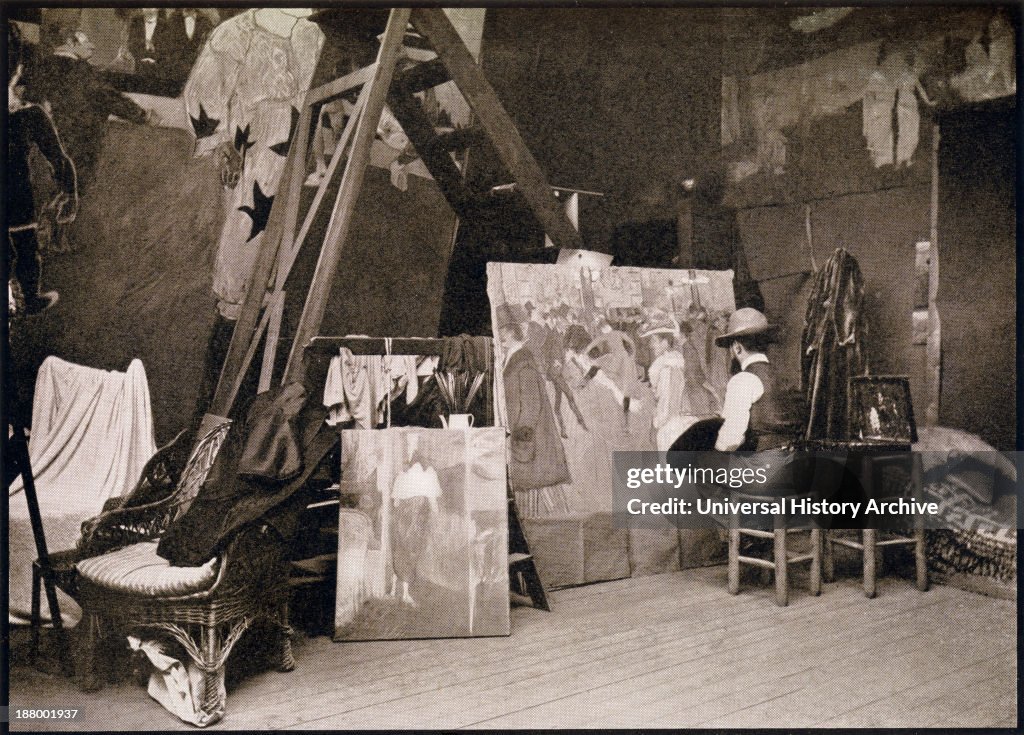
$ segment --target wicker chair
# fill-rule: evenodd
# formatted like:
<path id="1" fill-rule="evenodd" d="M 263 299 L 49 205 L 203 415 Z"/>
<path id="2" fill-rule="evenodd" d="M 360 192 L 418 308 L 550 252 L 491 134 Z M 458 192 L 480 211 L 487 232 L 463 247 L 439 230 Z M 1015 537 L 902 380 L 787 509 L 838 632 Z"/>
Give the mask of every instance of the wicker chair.
<path id="1" fill-rule="evenodd" d="M 93 557 L 79 563 L 79 598 L 83 611 L 83 631 L 78 659 L 80 687 L 87 690 L 100 688 L 95 669 L 95 652 L 101 626 L 111 625 L 124 632 L 162 631 L 177 640 L 204 675 L 198 704 L 210 723 L 220 718 L 224 712 L 223 667 L 235 643 L 255 621 L 263 617 L 277 623 L 281 629 L 280 670 L 294 669 L 290 646 L 290 630 L 286 624 L 287 564 L 284 543 L 269 526 L 254 523 L 238 532 L 217 559 L 202 568 L 168 568 L 176 572 L 208 571 L 208 578 L 200 587 L 169 593 L 113 584 L 89 570 L 101 565 L 102 560 L 155 541 L 189 506 L 205 480 L 230 427 L 227 423 L 207 433 L 193 452 L 173 495 L 157 502 L 114 509 L 87 523 L 81 545 Z"/>
<path id="2" fill-rule="evenodd" d="M 105 504 L 100 515 L 82 523 L 82 535 L 74 548 L 49 553 L 49 566 L 56 586 L 77 601 L 78 595 L 78 577 L 75 564 L 82 559 L 95 555 L 90 547 L 103 543 L 108 548 L 114 548 L 116 534 L 132 532 L 130 528 L 120 529 L 124 523 L 131 524 L 132 514 L 119 513 L 120 509 L 143 507 L 165 499 L 174 491 L 188 456 L 186 432 L 182 431 L 153 455 L 144 466 L 137 484 L 129 493 L 109 499 Z M 41 604 L 44 572 L 40 559 L 33 561 L 33 577 L 31 619 L 31 655 L 33 662 L 37 659 L 42 625 Z M 71 660 L 69 652 L 61 650 L 66 663 L 70 668 Z M 103 527 L 102 537 L 96 535 L 96 529 Z M 119 519 L 106 524 L 102 523 L 113 518 Z"/>

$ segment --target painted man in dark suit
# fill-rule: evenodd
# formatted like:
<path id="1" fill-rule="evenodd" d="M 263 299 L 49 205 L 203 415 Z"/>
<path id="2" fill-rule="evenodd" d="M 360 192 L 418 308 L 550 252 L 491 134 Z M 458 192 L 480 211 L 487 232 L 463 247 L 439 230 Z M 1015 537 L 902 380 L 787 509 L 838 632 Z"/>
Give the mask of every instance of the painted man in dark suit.
<path id="1" fill-rule="evenodd" d="M 157 74 L 165 78 L 183 81 L 187 78 L 213 26 L 207 17 L 193 8 L 183 8 L 173 12 L 158 27 L 159 33 L 156 46 Z"/>

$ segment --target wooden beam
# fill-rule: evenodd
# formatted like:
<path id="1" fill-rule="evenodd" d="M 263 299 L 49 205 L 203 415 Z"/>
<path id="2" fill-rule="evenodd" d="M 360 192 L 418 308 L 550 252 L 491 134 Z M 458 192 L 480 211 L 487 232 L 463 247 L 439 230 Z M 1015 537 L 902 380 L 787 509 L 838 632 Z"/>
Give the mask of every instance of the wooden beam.
<path id="1" fill-rule="evenodd" d="M 289 357 L 284 382 L 301 381 L 305 373 L 303 354 L 306 344 L 318 333 L 336 273 L 339 260 L 346 241 L 369 160 L 372 145 L 390 86 L 410 13 L 410 8 L 396 8 L 391 10 L 378 55 L 365 106 L 357 124 L 353 146 L 342 180 L 336 217 L 327 232 Z"/>
<path id="2" fill-rule="evenodd" d="M 349 120 L 344 129 L 341 137 L 338 141 L 327 170 L 308 211 L 290 253 L 283 253 L 278 268 L 278 275 L 277 282 L 278 288 L 282 288 L 297 255 L 303 246 L 327 191 L 341 161 L 345 156 L 364 105 L 366 96 L 362 91 L 353 109 Z M 336 199 L 335 208 L 332 212 L 338 208 Z"/>
<path id="3" fill-rule="evenodd" d="M 412 12 L 412 22 L 417 31 L 427 38 L 479 121 L 486 130 L 502 162 L 520 186 L 524 196 L 546 233 L 558 248 L 582 249 L 583 245 L 579 234 L 569 221 L 562 207 L 552 192 L 544 175 L 494 91 L 442 9 L 438 8 L 415 8 Z"/>
<path id="4" fill-rule="evenodd" d="M 478 126 L 459 128 L 438 134 L 434 145 L 438 148 L 447 151 L 458 151 L 487 142 L 486 130 Z"/>
<path id="5" fill-rule="evenodd" d="M 467 202 L 470 198 L 461 171 L 447 150 L 437 144 L 437 133 L 418 100 L 409 94 L 392 90 L 388 97 L 388 105 L 453 210 L 461 217 L 465 216 Z"/>
<path id="6" fill-rule="evenodd" d="M 267 225 L 239 317 L 234 328 L 231 341 L 208 414 L 224 417 L 228 416 L 237 394 L 238 388 L 250 363 L 255 350 L 250 350 L 250 343 L 257 343 L 262 335 L 262 329 L 256 330 L 268 284 L 274 266 L 284 227 L 286 203 L 286 197 L 275 196 Z M 289 192 L 293 176 L 303 178 L 305 165 L 304 156 L 298 155 L 300 149 L 305 149 L 304 145 L 293 145 L 290 150 L 288 160 L 278 186 L 278 192 Z M 300 142 L 307 138 L 312 111 L 309 106 L 304 106 L 299 120 L 299 131 L 306 131 L 305 135 L 297 135 Z"/>
<path id="7" fill-rule="evenodd" d="M 297 256 L 304 244 L 309 231 L 322 203 L 324 197 L 333 180 L 340 162 L 344 157 L 365 102 L 367 87 L 363 87 L 349 120 L 337 145 L 328 168 L 319 186 L 294 243 L 283 237 L 278 253 L 274 290 L 265 311 L 264 319 L 269 320 L 259 383 L 258 392 L 268 390 L 271 385 L 284 310 L 285 294 L 284 288 Z M 339 205 L 336 198 L 330 222 L 332 222 Z M 296 194 L 296 208 L 298 203 L 298 194 Z"/>
<path id="8" fill-rule="evenodd" d="M 414 94 L 440 85 L 450 81 L 449 73 L 443 62 L 439 59 L 435 59 L 416 64 L 400 71 L 396 72 L 392 88 L 408 94 Z"/>
<path id="9" fill-rule="evenodd" d="M 369 66 L 359 69 L 345 76 L 322 85 L 307 93 L 305 100 L 307 106 L 325 103 L 350 91 L 363 86 L 373 78 L 376 64 L 370 64 Z"/>

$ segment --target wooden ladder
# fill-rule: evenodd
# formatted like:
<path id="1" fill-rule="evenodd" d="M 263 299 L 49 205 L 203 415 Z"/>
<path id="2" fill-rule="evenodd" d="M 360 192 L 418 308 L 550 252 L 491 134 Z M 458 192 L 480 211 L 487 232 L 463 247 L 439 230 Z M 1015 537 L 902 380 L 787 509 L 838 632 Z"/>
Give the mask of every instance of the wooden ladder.
<path id="1" fill-rule="evenodd" d="M 457 216 L 470 217 L 480 194 L 470 190 L 452 152 L 488 140 L 545 232 L 557 247 L 580 249 L 582 242 L 498 97 L 442 8 L 398 8 L 391 10 L 375 63 L 308 92 L 250 283 L 206 420 L 228 416 L 261 342 L 265 344 L 258 388 L 261 392 L 271 387 L 285 301 L 284 284 L 334 178 L 341 171 L 341 182 L 286 365 L 282 381 L 302 380 L 305 370 L 304 352 L 319 333 L 328 299 L 346 243 L 382 111 L 387 104 Z M 302 225 L 298 227 L 300 193 L 307 174 L 306 161 L 313 130 L 324 104 L 358 91 L 358 98 Z M 449 81 L 457 85 L 477 123 L 465 129 L 438 131 L 414 95 Z M 414 62 L 402 52 L 409 23 L 437 56 L 429 61 Z"/>
<path id="2" fill-rule="evenodd" d="M 508 502 L 509 550 L 509 581 L 513 592 L 530 598 L 535 607 L 547 611 L 551 611 L 545 591 L 521 524 L 515 500 L 510 488 Z"/>

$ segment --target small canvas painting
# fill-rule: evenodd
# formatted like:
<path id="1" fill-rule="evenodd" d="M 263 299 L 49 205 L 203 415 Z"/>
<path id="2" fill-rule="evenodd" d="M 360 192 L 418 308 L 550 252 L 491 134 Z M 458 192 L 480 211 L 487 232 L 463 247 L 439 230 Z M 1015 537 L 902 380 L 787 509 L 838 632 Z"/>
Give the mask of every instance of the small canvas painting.
<path id="1" fill-rule="evenodd" d="M 918 440 L 911 402 L 909 379 L 905 376 L 857 376 L 850 380 L 851 407 L 849 432 L 851 437 L 866 441 L 899 442 L 909 444 Z"/>
<path id="2" fill-rule="evenodd" d="M 334 640 L 385 640 L 510 635 L 509 608 L 507 499 L 505 459 L 505 431 L 501 428 L 454 430 L 414 428 L 395 428 L 383 430 L 343 430 L 342 474 Z"/>

